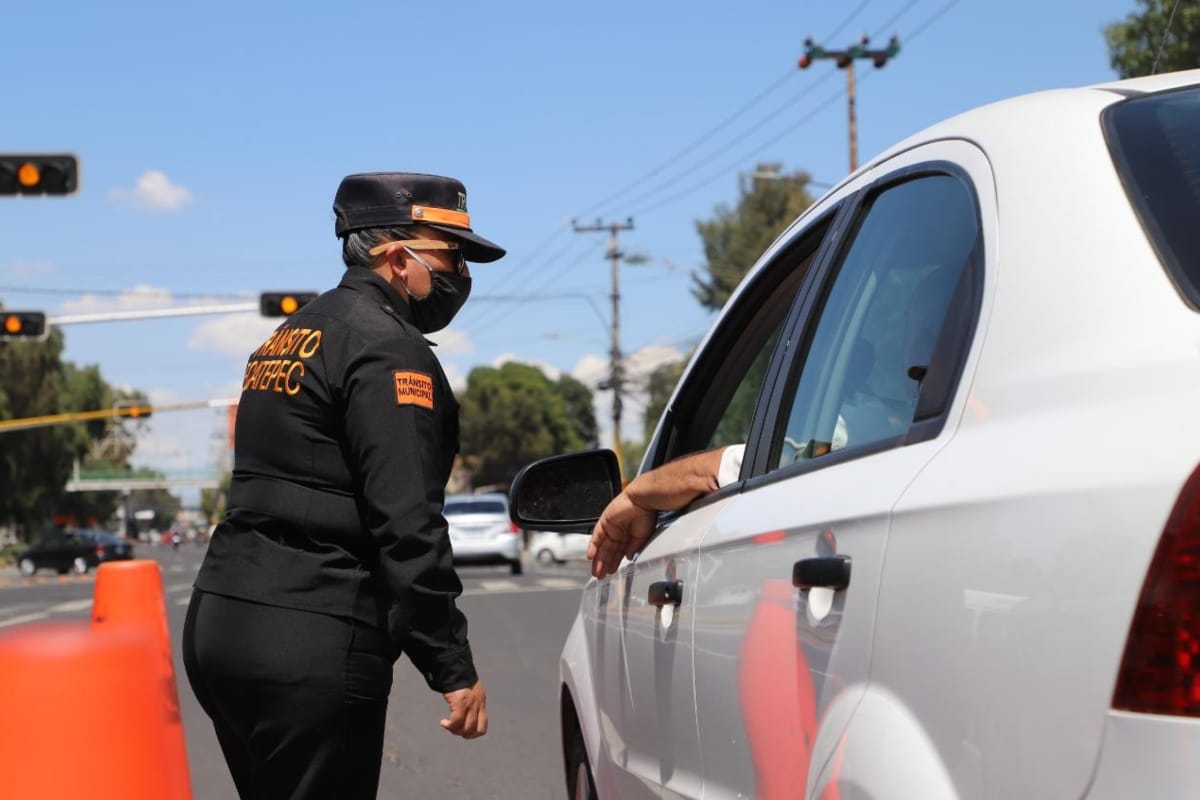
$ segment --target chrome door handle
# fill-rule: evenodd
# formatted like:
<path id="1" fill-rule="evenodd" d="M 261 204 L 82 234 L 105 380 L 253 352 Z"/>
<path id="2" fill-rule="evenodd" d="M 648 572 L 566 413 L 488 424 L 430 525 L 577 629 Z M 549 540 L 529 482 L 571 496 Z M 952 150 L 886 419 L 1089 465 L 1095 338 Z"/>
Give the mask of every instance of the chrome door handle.
<path id="1" fill-rule="evenodd" d="M 648 592 L 648 602 L 652 605 L 660 607 L 668 605 L 677 606 L 681 604 L 683 596 L 683 582 L 678 580 L 669 580 L 651 583 Z"/>
<path id="2" fill-rule="evenodd" d="M 819 587 L 837 590 L 845 589 L 850 582 L 851 562 L 849 556 L 835 555 L 836 556 L 807 558 L 798 561 L 793 565 L 792 580 L 794 586 L 804 591 Z"/>

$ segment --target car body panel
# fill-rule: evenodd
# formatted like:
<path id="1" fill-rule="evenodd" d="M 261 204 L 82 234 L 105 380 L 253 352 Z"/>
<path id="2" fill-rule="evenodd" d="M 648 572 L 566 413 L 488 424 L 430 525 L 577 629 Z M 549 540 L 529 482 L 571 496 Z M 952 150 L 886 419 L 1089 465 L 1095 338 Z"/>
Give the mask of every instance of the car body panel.
<path id="1" fill-rule="evenodd" d="M 611 777 L 612 796 L 624 798 L 653 797 L 698 797 L 702 788 L 702 766 L 693 682 L 692 619 L 688 597 L 697 583 L 698 571 L 696 556 L 704 521 L 716 518 L 724 504 L 716 502 L 696 514 L 696 525 L 654 538 L 634 561 L 626 561 L 614 576 L 589 584 L 585 593 L 584 624 L 594 638 L 590 668 L 597 693 L 597 707 L 604 710 L 597 718 L 602 745 L 595 762 L 600 772 Z M 678 607 L 655 607 L 647 601 L 652 582 L 682 580 L 684 602 Z"/>

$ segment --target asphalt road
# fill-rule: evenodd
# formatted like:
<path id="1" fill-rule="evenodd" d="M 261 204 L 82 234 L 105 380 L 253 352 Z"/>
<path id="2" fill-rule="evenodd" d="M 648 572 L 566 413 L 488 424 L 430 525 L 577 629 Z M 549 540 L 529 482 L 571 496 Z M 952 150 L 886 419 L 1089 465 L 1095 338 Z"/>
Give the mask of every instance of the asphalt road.
<path id="1" fill-rule="evenodd" d="M 415 669 L 403 657 L 397 664 L 389 709 L 379 797 L 451 797 L 470 800 L 563 798 L 564 792 L 557 705 L 558 655 L 577 608 L 580 589 L 586 581 L 586 564 L 576 563 L 547 567 L 530 565 L 523 576 L 511 576 L 506 567 L 460 567 L 465 592 L 460 604 L 470 621 L 470 635 L 477 666 L 488 692 L 489 734 L 477 740 L 465 741 L 446 733 L 437 725 L 447 709 L 441 695 L 431 692 Z M 237 800 L 209 721 L 195 700 L 182 669 L 179 641 L 193 579 L 204 550 L 192 544 L 177 549 L 141 545 L 136 556 L 158 560 L 162 570 L 168 619 L 175 647 L 175 668 L 195 800 Z M 0 631 L 50 620 L 87 619 L 90 614 L 94 576 L 59 576 L 43 571 L 30 580 L 20 577 L 12 567 L 0 570 Z"/>

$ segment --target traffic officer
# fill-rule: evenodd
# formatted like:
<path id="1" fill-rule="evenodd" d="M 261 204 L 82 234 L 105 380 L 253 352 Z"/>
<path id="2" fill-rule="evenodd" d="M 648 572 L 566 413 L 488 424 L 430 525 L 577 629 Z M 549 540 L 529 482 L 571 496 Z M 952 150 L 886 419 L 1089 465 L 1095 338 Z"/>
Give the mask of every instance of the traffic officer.
<path id="1" fill-rule="evenodd" d="M 184 631 L 184 664 L 195 695 L 211 718 L 241 798 L 374 798 L 378 784 L 386 710 L 394 660 L 403 651 L 450 707 L 441 727 L 466 739 L 487 731 L 486 696 L 473 664 L 465 618 L 455 604 L 463 588 L 453 568 L 443 507 L 444 491 L 458 447 L 458 407 L 443 370 L 424 336 L 448 325 L 471 291 L 467 261 L 492 262 L 506 251 L 472 231 L 464 184 L 446 177 L 406 173 L 370 173 L 346 176 L 337 190 L 333 208 L 346 271 L 340 283 L 293 314 L 248 358 L 236 421 L 235 460 L 226 518 L 217 526 L 196 581 Z"/>

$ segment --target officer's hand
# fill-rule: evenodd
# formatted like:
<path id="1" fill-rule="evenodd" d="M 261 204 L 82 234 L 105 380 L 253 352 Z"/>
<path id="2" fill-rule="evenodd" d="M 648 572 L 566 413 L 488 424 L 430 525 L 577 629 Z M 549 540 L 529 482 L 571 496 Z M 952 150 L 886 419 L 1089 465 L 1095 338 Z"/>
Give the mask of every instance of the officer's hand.
<path id="1" fill-rule="evenodd" d="M 441 727 L 453 734 L 469 739 L 477 738 L 487 733 L 488 720 L 486 706 L 486 695 L 483 684 L 477 681 L 473 686 L 443 694 L 450 710 L 450 717 L 440 721 Z"/>

